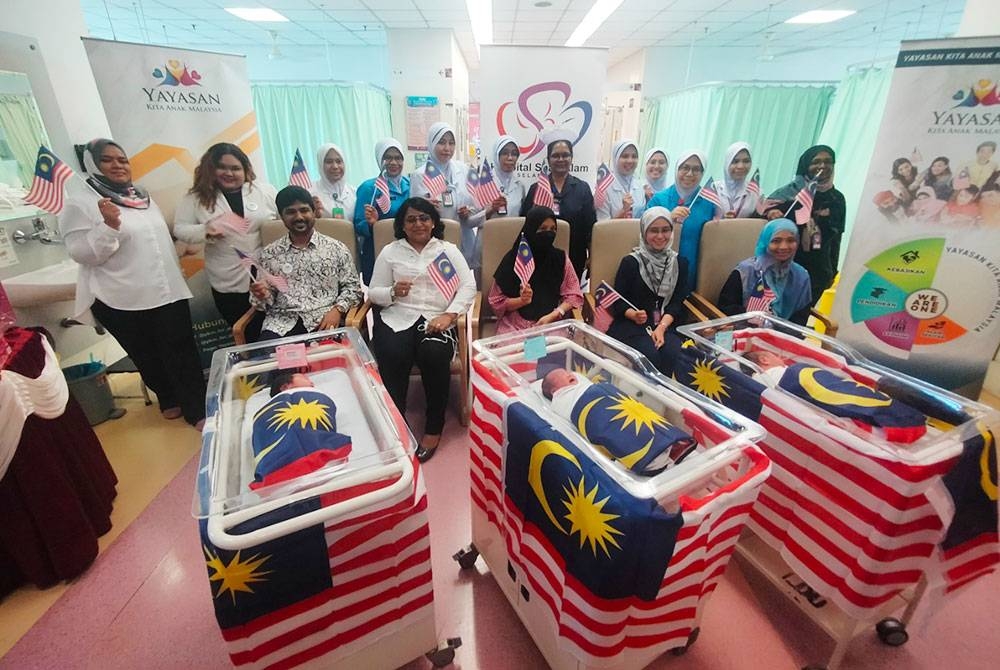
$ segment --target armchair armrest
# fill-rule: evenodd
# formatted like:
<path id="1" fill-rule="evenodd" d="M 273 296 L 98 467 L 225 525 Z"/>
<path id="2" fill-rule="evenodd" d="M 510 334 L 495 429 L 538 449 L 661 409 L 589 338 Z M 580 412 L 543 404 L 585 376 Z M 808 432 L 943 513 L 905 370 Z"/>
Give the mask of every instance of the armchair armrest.
<path id="1" fill-rule="evenodd" d="M 469 315 L 471 326 L 472 339 L 476 340 L 480 339 L 480 319 L 482 307 L 482 302 L 483 298 L 482 291 L 477 291 Z M 463 314 L 459 319 L 460 324 L 465 317 Z"/>
<path id="2" fill-rule="evenodd" d="M 233 326 L 232 331 L 233 338 L 236 345 L 246 345 L 246 329 L 250 322 L 254 317 L 257 310 L 252 307 L 242 316 L 241 316 Z"/>
<path id="3" fill-rule="evenodd" d="M 811 308 L 811 316 L 821 323 L 822 323 L 825 329 L 825 334 L 831 337 L 836 337 L 839 326 L 835 320 L 819 312 L 816 308 Z"/>
<path id="4" fill-rule="evenodd" d="M 372 302 L 366 299 L 365 302 L 360 306 L 351 310 L 347 316 L 346 325 L 356 328 L 361 333 L 365 340 L 370 340 L 370 333 L 367 332 L 367 316 L 372 307 Z"/>

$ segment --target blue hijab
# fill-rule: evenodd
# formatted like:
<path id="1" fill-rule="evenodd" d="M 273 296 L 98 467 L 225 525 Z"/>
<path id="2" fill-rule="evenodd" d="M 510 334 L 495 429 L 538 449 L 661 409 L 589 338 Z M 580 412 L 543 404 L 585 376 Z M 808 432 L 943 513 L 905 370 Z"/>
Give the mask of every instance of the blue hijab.
<path id="1" fill-rule="evenodd" d="M 810 278 L 807 271 L 791 259 L 780 262 L 767 252 L 774 236 L 780 232 L 790 232 L 798 238 L 798 229 L 795 223 L 787 219 L 779 218 L 768 222 L 762 230 L 757 242 L 754 256 L 739 263 L 735 269 L 740 273 L 743 286 L 744 303 L 753 293 L 761 278 L 774 293 L 775 297 L 770 308 L 776 316 L 787 319 L 796 312 L 812 302 Z"/>

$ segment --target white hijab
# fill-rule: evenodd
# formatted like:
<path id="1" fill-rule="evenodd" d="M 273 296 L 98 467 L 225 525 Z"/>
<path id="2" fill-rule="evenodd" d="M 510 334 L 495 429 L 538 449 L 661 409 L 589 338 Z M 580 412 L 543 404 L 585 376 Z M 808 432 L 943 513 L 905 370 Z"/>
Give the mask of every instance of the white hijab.
<path id="1" fill-rule="evenodd" d="M 328 196 L 334 195 L 339 200 L 344 200 L 346 195 L 354 192 L 354 190 L 348 183 L 346 179 L 347 166 L 344 152 L 338 145 L 331 143 L 327 143 L 320 146 L 317 152 L 317 165 L 319 166 L 320 178 L 315 184 L 315 188 L 323 195 Z M 334 182 L 328 179 L 324 167 L 326 157 L 331 150 L 335 151 L 341 158 L 344 162 L 344 174 L 341 179 Z"/>
<path id="2" fill-rule="evenodd" d="M 428 154 L 428 160 L 434 164 L 450 181 L 451 172 L 450 161 L 443 164 L 439 162 L 435 154 L 434 148 L 441 140 L 445 134 L 450 132 L 457 141 L 457 136 L 451 126 L 445 122 L 438 122 L 431 125 L 429 129 L 427 138 Z"/>
<path id="3" fill-rule="evenodd" d="M 509 189 L 510 183 L 514 176 L 514 172 L 504 172 L 500 166 L 500 153 L 505 146 L 512 143 L 520 150 L 518 145 L 516 139 L 509 135 L 501 135 L 495 142 L 493 148 L 494 167 L 493 174 L 505 191 Z"/>
<path id="4" fill-rule="evenodd" d="M 752 157 L 750 146 L 745 142 L 739 141 L 730 145 L 726 150 L 724 168 L 725 194 L 729 201 L 729 209 L 733 211 L 737 211 L 745 191 L 749 173 L 740 180 L 736 180 L 731 177 L 729 171 L 733 161 L 738 153 L 744 150 Z"/>
<path id="5" fill-rule="evenodd" d="M 384 155 L 389 148 L 395 148 L 399 151 L 401 155 L 405 155 L 402 144 L 393 138 L 384 138 L 376 143 L 375 148 L 375 157 L 380 175 L 385 169 L 383 163 Z M 391 179 L 388 174 L 385 175 L 387 180 L 395 186 L 399 188 L 403 173 L 401 172 L 399 176 Z"/>
<path id="6" fill-rule="evenodd" d="M 614 174 L 616 179 L 626 192 L 630 191 L 635 174 L 635 170 L 630 174 L 626 175 L 620 172 L 618 165 L 620 159 L 625 150 L 629 147 L 634 148 L 638 154 L 638 148 L 636 142 L 630 139 L 622 139 L 614 145 L 612 152 L 612 159 L 613 163 L 611 170 Z"/>
<path id="7" fill-rule="evenodd" d="M 651 187 L 654 192 L 659 192 L 667 187 L 667 176 L 670 163 L 669 156 L 665 150 L 658 147 L 654 147 L 646 152 L 642 162 L 642 168 L 644 177 L 647 184 Z M 654 181 L 650 179 L 646 171 L 648 163 L 656 153 L 660 153 L 664 156 L 666 163 L 663 174 L 660 178 Z"/>
<path id="8" fill-rule="evenodd" d="M 704 170 L 707 169 L 707 162 L 703 151 L 697 150 L 690 150 L 680 155 L 676 164 L 674 187 L 685 204 L 690 204 L 693 194 L 701 187 L 701 181 L 705 175 Z M 703 169 L 702 174 L 697 186 L 691 189 L 682 189 L 677 178 L 680 166 L 691 157 L 695 157 L 699 159 Z"/>

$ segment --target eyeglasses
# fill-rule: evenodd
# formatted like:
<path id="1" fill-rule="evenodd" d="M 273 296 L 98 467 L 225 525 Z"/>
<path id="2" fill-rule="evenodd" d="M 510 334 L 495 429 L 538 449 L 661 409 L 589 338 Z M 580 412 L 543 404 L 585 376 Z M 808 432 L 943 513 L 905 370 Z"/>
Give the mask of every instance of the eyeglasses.
<path id="1" fill-rule="evenodd" d="M 408 225 L 414 224 L 418 222 L 424 224 L 428 223 L 432 220 L 430 215 L 424 214 L 413 216 L 408 216 L 404 219 L 404 223 Z"/>
<path id="2" fill-rule="evenodd" d="M 831 159 L 824 159 L 816 158 L 811 161 L 809 165 L 834 165 L 834 161 Z"/>
<path id="3" fill-rule="evenodd" d="M 509 157 L 518 158 L 519 156 L 519 151 L 515 151 L 511 150 L 513 151 L 505 151 L 498 154 L 502 157 Z"/>
<path id="4" fill-rule="evenodd" d="M 383 163 L 391 163 L 389 162 L 398 163 L 403 163 L 405 159 L 401 156 L 384 156 L 383 159 Z"/>
<path id="5" fill-rule="evenodd" d="M 704 172 L 703 167 L 697 166 L 681 165 L 676 169 L 680 173 L 700 174 Z"/>

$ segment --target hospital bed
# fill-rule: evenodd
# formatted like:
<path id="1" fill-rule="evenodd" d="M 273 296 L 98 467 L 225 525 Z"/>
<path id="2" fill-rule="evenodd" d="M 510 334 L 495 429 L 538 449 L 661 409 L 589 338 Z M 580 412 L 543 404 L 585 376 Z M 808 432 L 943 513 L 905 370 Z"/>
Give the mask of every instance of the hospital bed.
<path id="1" fill-rule="evenodd" d="M 757 420 L 769 434 L 761 444 L 773 463 L 773 476 L 765 483 L 738 550 L 741 557 L 767 577 L 837 641 L 825 668 L 838 667 L 852 638 L 873 622 L 880 640 L 895 647 L 908 639 L 906 628 L 923 596 L 936 600 L 950 595 L 999 567 L 1000 553 L 997 531 L 996 448 L 994 438 L 1000 425 L 1000 412 L 876 364 L 836 340 L 759 312 L 680 327 L 681 334 L 689 338 L 675 363 L 675 379 Z M 764 386 L 751 377 L 762 370 L 742 356 L 751 351 L 769 351 L 789 360 L 830 370 L 840 376 L 877 389 L 926 415 L 926 433 L 911 444 L 892 442 L 780 388 Z M 828 403 L 850 402 L 850 398 L 826 397 Z"/>
<path id="2" fill-rule="evenodd" d="M 214 354 L 208 388 L 207 413 L 193 511 L 199 523 L 215 614 L 235 667 L 395 668 L 425 653 L 436 667 L 450 663 L 460 639 L 437 644 L 424 481 L 413 455 L 414 440 L 382 384 L 373 358 L 356 329 L 341 329 L 219 350 Z M 271 376 L 281 367 L 301 370 L 335 403 L 337 431 L 351 437 L 352 448 L 348 457 L 284 482 L 252 490 L 255 457 L 251 444 L 253 414 L 268 401 Z M 306 424 L 330 417 L 322 403 L 290 407 L 281 420 Z"/>
<path id="3" fill-rule="evenodd" d="M 671 382 L 654 377 L 654 369 L 638 354 L 579 321 L 547 325 L 473 342 L 473 406 L 470 432 L 472 544 L 454 556 L 463 568 L 471 568 L 480 554 L 551 668 L 640 668 L 669 650 L 680 655 L 697 639 L 704 607 L 722 574 L 771 464 L 753 442 L 763 435 L 758 425 Z M 635 400 L 698 440 L 698 450 L 656 476 L 638 477 L 583 438 L 571 422 L 554 413 L 540 392 L 539 376 L 557 366 L 618 387 L 622 429 L 642 448 L 652 417 Z"/>

